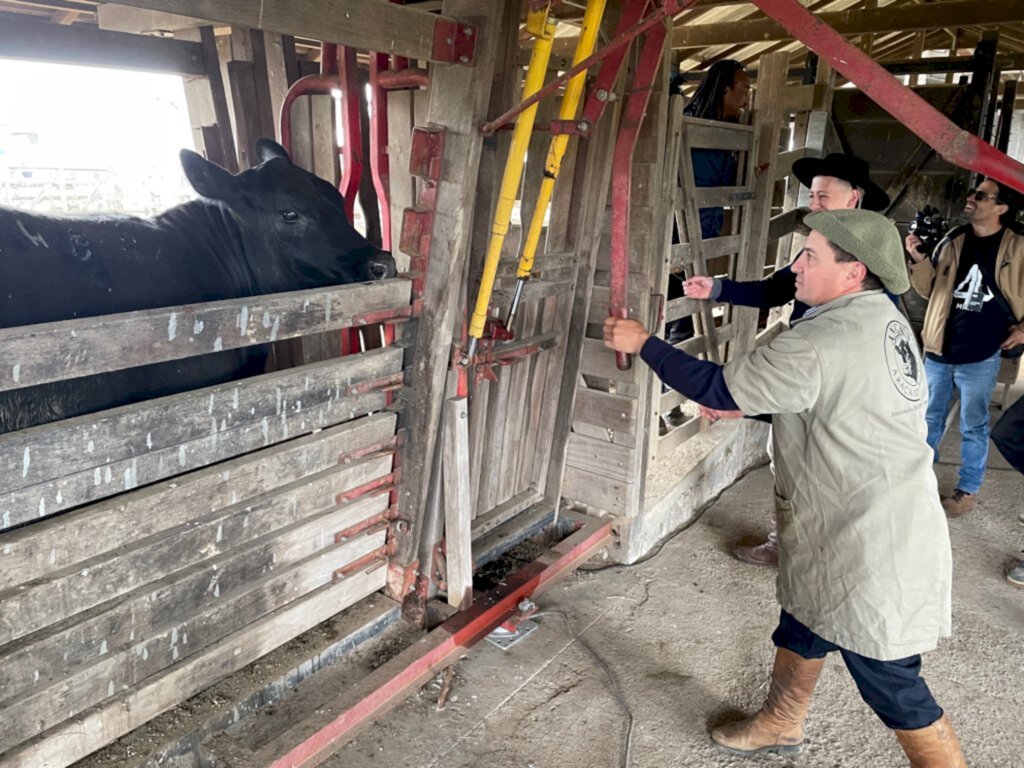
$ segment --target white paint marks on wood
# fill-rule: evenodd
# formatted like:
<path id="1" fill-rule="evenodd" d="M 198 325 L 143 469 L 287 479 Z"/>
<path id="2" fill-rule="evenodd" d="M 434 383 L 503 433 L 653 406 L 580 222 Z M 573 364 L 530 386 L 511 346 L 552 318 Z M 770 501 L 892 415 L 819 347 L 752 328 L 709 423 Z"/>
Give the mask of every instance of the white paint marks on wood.
<path id="1" fill-rule="evenodd" d="M 25 447 L 23 455 L 23 468 L 22 477 L 26 478 L 28 474 L 31 462 L 30 447 Z"/>
<path id="2" fill-rule="evenodd" d="M 168 341 L 173 341 L 177 334 L 177 317 L 176 313 L 171 313 L 169 317 L 168 324 Z"/>
<path id="3" fill-rule="evenodd" d="M 16 384 L 20 378 L 20 371 L 21 367 L 19 363 L 13 366 L 12 375 L 13 380 Z"/>

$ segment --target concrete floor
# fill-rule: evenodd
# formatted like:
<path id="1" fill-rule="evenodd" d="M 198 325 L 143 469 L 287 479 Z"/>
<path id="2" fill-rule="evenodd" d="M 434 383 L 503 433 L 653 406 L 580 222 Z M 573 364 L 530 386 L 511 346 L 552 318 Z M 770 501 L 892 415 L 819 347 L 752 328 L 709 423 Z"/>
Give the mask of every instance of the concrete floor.
<path id="1" fill-rule="evenodd" d="M 767 531 L 771 477 L 766 467 L 748 474 L 721 496 L 693 526 L 668 541 L 657 554 L 639 565 L 578 573 L 540 597 L 539 631 L 506 653 L 484 642 L 471 649 L 457 667 L 447 706 L 440 712 L 435 707 L 439 684 L 437 679 L 324 763 L 332 768 L 406 767 L 581 768 L 772 765 L 808 768 L 882 768 L 907 765 L 894 739 L 862 701 L 838 656 L 830 657 L 815 694 L 806 726 L 806 748 L 799 757 L 743 759 L 722 753 L 708 740 L 708 728 L 756 709 L 764 697 L 773 650 L 769 637 L 778 617 L 773 570 L 739 563 L 727 553 L 735 540 L 756 540 Z M 1024 745 L 1024 596 L 1002 578 L 1024 546 L 1024 528 L 1017 519 L 1024 506 L 1024 482 L 993 449 L 988 477 L 975 512 L 950 524 L 954 555 L 954 634 L 924 659 L 925 676 L 941 705 L 951 714 L 970 766 L 1020 766 Z M 936 469 L 943 491 L 954 487 L 959 440 L 952 434 L 943 446 L 943 459 Z"/>

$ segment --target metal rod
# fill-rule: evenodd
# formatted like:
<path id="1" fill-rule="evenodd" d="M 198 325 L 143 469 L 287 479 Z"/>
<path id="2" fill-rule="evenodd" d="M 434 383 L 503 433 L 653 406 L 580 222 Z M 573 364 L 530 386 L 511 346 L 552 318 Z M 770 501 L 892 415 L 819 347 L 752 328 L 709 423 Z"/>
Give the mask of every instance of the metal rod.
<path id="1" fill-rule="evenodd" d="M 695 4 L 699 0 L 664 0 L 663 6 L 631 29 L 624 32 L 587 58 L 569 69 L 532 95 L 525 98 L 520 104 L 504 113 L 494 120 L 481 124 L 480 129 L 484 135 L 490 135 L 524 111 L 533 106 L 545 97 L 556 90 L 572 77 L 590 68 L 627 44 L 638 36 L 662 21 L 666 17 L 679 12 Z"/>
<path id="2" fill-rule="evenodd" d="M 625 104 L 613 155 L 610 267 L 609 317 L 628 318 L 629 235 L 630 225 L 633 153 L 650 98 L 652 86 L 662 60 L 667 31 L 663 24 L 651 29 L 646 35 L 634 73 L 629 95 Z M 631 366 L 630 356 L 619 351 L 616 356 L 618 370 L 628 370 Z"/>
<path id="3" fill-rule="evenodd" d="M 472 359 L 485 330 L 495 278 L 505 238 L 508 232 L 513 208 L 515 203 L 523 170 L 523 163 L 535 120 L 538 105 L 534 102 L 532 106 L 525 109 L 517 121 L 506 161 L 479 288 L 469 327 L 468 357 Z M 527 29 L 535 35 L 535 41 L 523 88 L 527 96 L 538 92 L 543 84 L 552 47 L 557 22 L 549 17 L 549 5 L 545 4 L 541 11 L 530 11 L 527 20 Z"/>
<path id="4" fill-rule="evenodd" d="M 511 330 L 522 294 L 523 285 L 531 275 L 545 217 L 570 137 L 567 133 L 551 136 L 543 177 L 517 270 L 517 285 L 506 321 L 506 329 Z M 575 64 L 590 56 L 595 47 L 607 0 L 589 0 L 573 59 Z M 559 120 L 571 120 L 576 116 L 583 93 L 586 76 L 586 72 L 581 72 L 569 80 L 564 92 L 559 112 Z"/>

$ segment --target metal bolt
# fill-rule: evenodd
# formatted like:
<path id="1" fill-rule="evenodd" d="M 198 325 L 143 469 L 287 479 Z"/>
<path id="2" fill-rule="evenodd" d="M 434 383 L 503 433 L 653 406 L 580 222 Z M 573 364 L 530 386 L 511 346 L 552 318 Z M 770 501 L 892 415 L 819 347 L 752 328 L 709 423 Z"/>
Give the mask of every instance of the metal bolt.
<path id="1" fill-rule="evenodd" d="M 450 38 L 446 38 L 446 42 L 448 45 L 452 45 L 454 41 L 453 38 L 449 37 Z"/>
<path id="2" fill-rule="evenodd" d="M 473 28 L 469 26 L 465 26 L 462 30 L 464 34 L 468 37 L 472 36 L 474 32 Z"/>
<path id="3" fill-rule="evenodd" d="M 520 602 L 517 607 L 519 612 L 524 614 L 532 611 L 536 609 L 536 604 L 532 600 L 528 598 L 523 598 Z"/>
<path id="4" fill-rule="evenodd" d="M 595 95 L 598 100 L 603 102 L 608 100 L 609 96 L 609 92 L 604 89 L 598 89 Z"/>
<path id="5" fill-rule="evenodd" d="M 585 121 L 582 121 L 577 124 L 577 129 L 582 133 L 587 133 L 590 127 L 589 123 Z"/>
<path id="6" fill-rule="evenodd" d="M 464 64 L 469 62 L 469 57 L 466 55 L 460 55 L 459 58 L 460 63 L 464 63 Z"/>

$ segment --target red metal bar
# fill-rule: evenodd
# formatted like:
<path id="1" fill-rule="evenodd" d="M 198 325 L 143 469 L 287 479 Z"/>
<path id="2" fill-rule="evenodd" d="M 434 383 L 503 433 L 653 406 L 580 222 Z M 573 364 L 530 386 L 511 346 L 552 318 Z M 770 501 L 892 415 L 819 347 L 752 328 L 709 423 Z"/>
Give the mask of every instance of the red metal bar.
<path id="1" fill-rule="evenodd" d="M 390 168 L 388 154 L 388 142 L 389 138 L 388 125 L 387 92 L 382 82 L 382 76 L 388 68 L 389 58 L 386 54 L 374 53 L 369 56 L 369 82 L 371 94 L 370 135 L 370 168 L 374 186 L 377 196 L 381 227 L 381 248 L 386 251 L 391 251 Z"/>
<path id="2" fill-rule="evenodd" d="M 629 47 L 623 46 L 613 52 L 604 60 L 585 101 L 579 126 L 587 125 L 586 133 L 596 124 L 613 95 L 613 89 L 618 78 Z M 613 39 L 617 39 L 625 34 L 638 23 L 646 9 L 646 3 L 638 0 L 629 0 L 623 9 Z M 556 130 L 556 121 L 552 121 L 552 130 Z"/>
<path id="3" fill-rule="evenodd" d="M 956 125 L 860 50 L 794 0 L 751 0 L 762 10 L 849 80 L 854 83 L 867 95 L 952 164 L 983 174 L 1024 193 L 1024 166 L 977 137 Z"/>
<path id="4" fill-rule="evenodd" d="M 343 158 L 341 178 L 339 189 L 344 198 L 346 212 L 350 222 L 354 220 L 354 207 L 362 175 L 364 162 L 363 140 L 360 122 L 360 101 L 362 97 L 357 65 L 355 49 L 350 47 L 338 47 L 338 67 L 340 87 L 342 92 L 341 116 L 343 143 Z"/>
<path id="5" fill-rule="evenodd" d="M 650 98 L 653 83 L 661 63 L 667 32 L 664 23 L 652 28 L 646 34 L 623 111 L 613 155 L 610 265 L 609 316 L 623 318 L 628 317 L 628 304 L 627 289 L 629 265 L 629 242 L 633 153 Z M 628 370 L 631 366 L 630 356 L 619 351 L 616 355 L 617 367 L 621 370 Z"/>
<path id="6" fill-rule="evenodd" d="M 636 37 L 662 23 L 665 17 L 673 15 L 695 4 L 698 0 L 664 0 L 662 7 L 657 9 L 641 22 L 613 39 L 590 56 L 572 67 L 514 107 L 493 120 L 482 124 L 479 128 L 484 135 L 491 135 L 497 130 L 514 119 L 522 112 L 557 90 L 566 82 L 577 74 L 586 70 L 628 44 Z"/>
<path id="7" fill-rule="evenodd" d="M 399 479 L 398 472 L 393 472 L 386 475 L 382 476 L 337 495 L 336 500 L 336 504 L 347 504 L 363 496 L 372 495 L 380 495 L 381 493 L 390 492 Z"/>
<path id="8" fill-rule="evenodd" d="M 507 578 L 505 583 L 476 601 L 472 607 L 455 615 L 416 644 L 370 674 L 362 684 L 369 689 L 369 693 L 326 726 L 273 762 L 269 768 L 305 768 L 316 765 L 353 737 L 358 729 L 367 725 L 403 700 L 406 695 L 459 657 L 463 652 L 509 618 L 523 598 L 536 596 L 558 579 L 591 557 L 609 542 L 612 534 L 612 521 L 593 519 L 536 561 Z"/>
<path id="9" fill-rule="evenodd" d="M 279 117 L 281 132 L 282 145 L 290 154 L 292 150 L 292 139 L 291 108 L 294 101 L 301 96 L 330 94 L 332 90 L 338 88 L 337 75 L 320 73 L 303 77 L 297 80 L 288 90 L 283 100 Z"/>
<path id="10" fill-rule="evenodd" d="M 419 88 L 429 88 L 429 75 L 427 70 L 417 68 L 389 69 L 387 63 L 387 56 L 383 53 L 374 55 L 384 57 L 384 62 L 380 64 L 380 70 L 378 74 L 378 80 L 381 87 L 388 90 Z"/>

